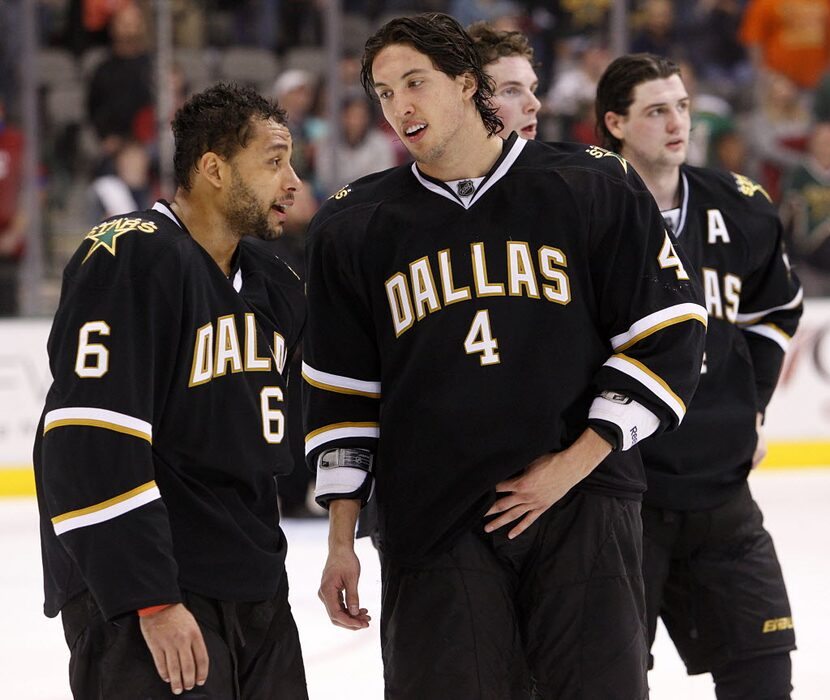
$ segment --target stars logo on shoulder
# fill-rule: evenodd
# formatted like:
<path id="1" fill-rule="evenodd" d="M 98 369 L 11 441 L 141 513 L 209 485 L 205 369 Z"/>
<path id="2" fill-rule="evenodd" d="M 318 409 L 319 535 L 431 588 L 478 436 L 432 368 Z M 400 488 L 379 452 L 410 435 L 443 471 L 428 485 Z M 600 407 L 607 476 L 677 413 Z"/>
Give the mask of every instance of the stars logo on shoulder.
<path id="1" fill-rule="evenodd" d="M 733 172 L 732 174 L 735 180 L 739 192 L 744 195 L 751 198 L 758 192 L 764 195 L 768 201 L 772 202 L 770 195 L 765 191 L 764 187 L 743 175 Z"/>
<path id="2" fill-rule="evenodd" d="M 623 157 L 616 153 L 592 144 L 591 146 L 586 149 L 586 153 L 598 159 L 606 157 L 612 157 L 618 160 L 622 167 L 625 174 L 627 174 L 628 168 L 628 163 Z"/>
<path id="3" fill-rule="evenodd" d="M 346 185 L 331 196 L 330 198 L 335 198 L 333 199 L 339 200 L 344 198 L 350 194 L 351 190 L 350 185 Z"/>
<path id="4" fill-rule="evenodd" d="M 146 233 L 154 233 L 158 228 L 157 223 L 139 218 L 119 218 L 104 222 L 96 226 L 88 232 L 84 239 L 94 241 L 82 263 L 86 261 L 96 250 L 103 249 L 110 253 L 113 257 L 116 256 L 118 239 L 122 235 L 135 231 L 140 231 Z"/>

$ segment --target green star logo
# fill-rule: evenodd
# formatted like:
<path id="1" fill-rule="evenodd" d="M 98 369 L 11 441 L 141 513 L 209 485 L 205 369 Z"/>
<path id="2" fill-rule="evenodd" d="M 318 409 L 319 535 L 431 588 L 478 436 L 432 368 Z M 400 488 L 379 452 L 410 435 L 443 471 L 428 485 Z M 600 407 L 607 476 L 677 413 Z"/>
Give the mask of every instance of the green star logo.
<path id="1" fill-rule="evenodd" d="M 118 237 L 136 230 L 151 234 L 157 230 L 157 223 L 137 218 L 118 218 L 98 225 L 88 232 L 84 239 L 94 241 L 82 263 L 83 264 L 97 250 L 102 248 L 115 257 L 117 252 Z"/>

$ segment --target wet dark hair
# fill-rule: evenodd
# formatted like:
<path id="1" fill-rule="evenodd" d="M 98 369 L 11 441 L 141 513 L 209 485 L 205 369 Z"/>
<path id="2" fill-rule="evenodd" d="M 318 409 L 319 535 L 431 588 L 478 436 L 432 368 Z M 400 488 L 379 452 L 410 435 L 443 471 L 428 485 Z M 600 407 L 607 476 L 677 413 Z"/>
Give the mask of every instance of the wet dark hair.
<path id="1" fill-rule="evenodd" d="M 246 147 L 250 139 L 254 120 L 272 120 L 282 125 L 286 125 L 286 113 L 274 102 L 267 100 L 251 88 L 232 84 L 219 83 L 189 98 L 176 113 L 172 125 L 175 142 L 174 163 L 175 185 L 188 192 L 191 187 L 191 176 L 201 156 L 208 151 L 214 152 L 226 159 L 233 157 L 238 150 Z"/>
<path id="2" fill-rule="evenodd" d="M 468 73 L 472 75 L 478 87 L 473 99 L 488 133 L 492 135 L 503 129 L 503 123 L 496 115 L 497 109 L 491 105 L 494 88 L 493 80 L 484 72 L 481 59 L 470 37 L 456 20 L 444 13 L 424 13 L 418 15 L 393 19 L 384 25 L 367 40 L 362 58 L 361 81 L 365 90 L 373 99 L 377 99 L 373 88 L 372 67 L 373 61 L 384 48 L 397 44 L 406 44 L 430 58 L 435 68 L 452 78 Z"/>
<path id="3" fill-rule="evenodd" d="M 636 53 L 621 56 L 614 60 L 605 70 L 598 83 L 595 104 L 596 130 L 604 148 L 619 152 L 622 146 L 621 142 L 612 135 L 605 124 L 605 114 L 610 111 L 625 116 L 633 101 L 635 88 L 641 83 L 658 79 L 662 79 L 681 74 L 680 66 L 670 59 L 649 53 Z"/>
<path id="4" fill-rule="evenodd" d="M 533 66 L 534 58 L 534 52 L 527 38 L 522 32 L 497 30 L 486 21 L 478 21 L 468 26 L 466 31 L 472 39 L 485 67 L 503 57 L 518 56 L 526 58 Z"/>

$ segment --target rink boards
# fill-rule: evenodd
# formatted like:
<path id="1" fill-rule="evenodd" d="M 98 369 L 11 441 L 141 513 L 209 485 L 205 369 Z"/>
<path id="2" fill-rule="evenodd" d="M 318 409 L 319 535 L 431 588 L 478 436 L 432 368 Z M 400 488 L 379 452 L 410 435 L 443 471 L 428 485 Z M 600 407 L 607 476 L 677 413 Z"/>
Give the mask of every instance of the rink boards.
<path id="1" fill-rule="evenodd" d="M 762 468 L 810 467 L 830 465 L 830 300 L 807 299 L 800 329 L 792 340 L 776 393 L 767 413 L 766 429 L 769 451 Z M 51 381 L 46 352 L 50 323 L 49 319 L 24 319 L 20 320 L 0 320 L 0 496 L 34 494 L 31 464 L 32 443 L 45 396 Z"/>

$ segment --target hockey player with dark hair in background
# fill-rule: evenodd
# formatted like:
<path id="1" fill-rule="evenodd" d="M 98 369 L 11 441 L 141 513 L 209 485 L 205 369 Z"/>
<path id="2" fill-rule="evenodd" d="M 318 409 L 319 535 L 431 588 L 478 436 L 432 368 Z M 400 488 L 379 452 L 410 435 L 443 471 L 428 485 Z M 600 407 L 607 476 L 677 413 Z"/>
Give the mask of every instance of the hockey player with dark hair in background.
<path id="1" fill-rule="evenodd" d="M 35 444 L 35 471 L 40 512 L 47 616 L 61 615 L 70 651 L 70 682 L 74 697 L 85 700 L 160 698 L 194 689 L 188 696 L 224 700 L 235 697 L 307 699 L 300 643 L 287 599 L 286 542 L 279 525 L 275 476 L 291 469 L 284 415 L 286 361 L 299 341 L 305 318 L 302 288 L 295 273 L 279 260 L 251 245 L 245 236 L 278 237 L 300 182 L 290 164 L 292 144 L 282 109 L 248 89 L 220 84 L 190 98 L 174 117 L 176 194 L 172 202 L 159 201 L 150 209 L 107 219 L 89 232 L 65 270 L 61 297 L 48 344 L 53 378 Z"/>
<path id="2" fill-rule="evenodd" d="M 786 350 L 802 311 L 802 292 L 784 251 L 781 224 L 765 190 L 742 175 L 684 165 L 690 134 L 690 100 L 675 62 L 650 54 L 631 54 L 612 61 L 599 82 L 596 103 L 597 124 L 606 148 L 616 150 L 636 168 L 658 204 L 703 287 L 709 320 L 700 384 L 679 430 L 641 444 L 648 484 L 643 506 L 645 591 L 650 644 L 654 639 L 658 616 L 662 618 L 690 674 L 711 672 L 719 699 L 783 700 L 791 695 L 790 651 L 795 648 L 790 606 L 774 546 L 747 483 L 747 475 L 766 453 L 761 430 L 763 414 L 774 390 Z"/>
<path id="3" fill-rule="evenodd" d="M 441 13 L 391 20 L 368 40 L 361 79 L 416 162 L 366 177 L 341 188 L 318 212 L 310 227 L 307 266 L 309 318 L 304 350 L 306 453 L 317 469 L 317 500 L 330 509 L 329 553 L 319 591 L 333 624 L 356 630 L 370 625 L 368 611 L 360 607 L 354 529 L 359 510 L 376 486 L 382 559 L 381 640 L 387 698 L 416 700 L 544 698 L 635 699 L 647 697 L 645 621 L 642 596 L 640 496 L 646 485 L 636 442 L 679 423 L 698 380 L 706 322 L 699 286 L 689 279 L 650 194 L 623 160 L 595 146 L 552 146 L 496 133 L 503 127 L 490 101 L 492 85 L 470 38 L 456 21 Z"/>

